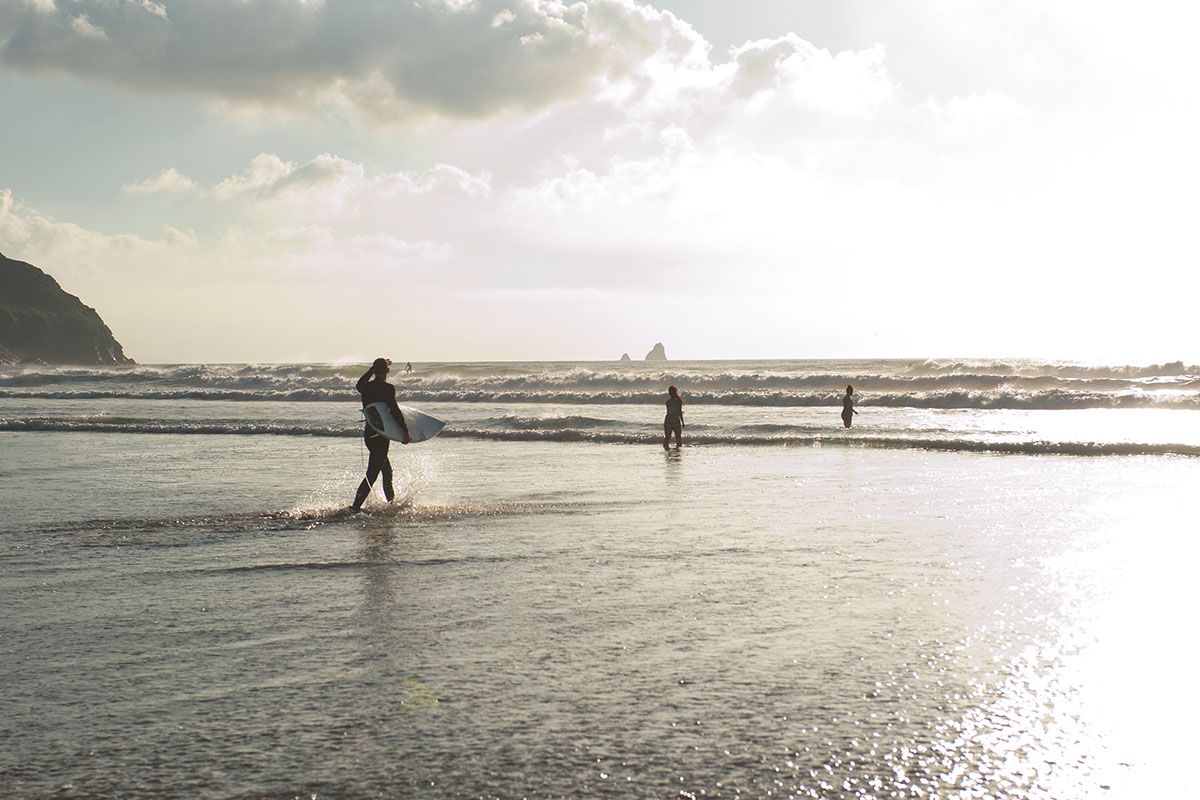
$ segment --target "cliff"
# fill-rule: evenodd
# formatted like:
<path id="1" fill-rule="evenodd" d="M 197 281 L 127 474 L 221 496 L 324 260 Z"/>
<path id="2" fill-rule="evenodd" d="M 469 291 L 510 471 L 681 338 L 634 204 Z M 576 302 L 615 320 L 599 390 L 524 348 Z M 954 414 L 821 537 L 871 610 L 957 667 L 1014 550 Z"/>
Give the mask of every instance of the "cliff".
<path id="1" fill-rule="evenodd" d="M 63 290 L 53 278 L 28 263 L 7 258 L 0 254 L 0 365 L 26 362 L 56 364 L 129 364 L 134 362 L 125 355 L 122 347 L 96 311 Z"/>

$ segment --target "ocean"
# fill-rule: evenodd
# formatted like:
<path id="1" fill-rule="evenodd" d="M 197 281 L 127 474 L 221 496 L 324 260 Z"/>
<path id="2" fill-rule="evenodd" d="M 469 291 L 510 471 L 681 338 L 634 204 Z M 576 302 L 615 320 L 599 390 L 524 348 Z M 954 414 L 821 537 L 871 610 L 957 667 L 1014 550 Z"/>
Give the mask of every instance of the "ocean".
<path id="1" fill-rule="evenodd" d="M 1194 795 L 1200 784 L 1191 762 L 1195 700 L 1196 529 L 1191 494 L 1200 483 L 1200 365 L 1102 366 L 1020 360 L 918 360 L 415 364 L 413 373 L 392 372 L 400 400 L 448 422 L 437 440 L 392 448 L 398 503 L 372 496 L 361 516 L 345 513 L 366 463 L 354 382 L 366 365 L 147 365 L 105 368 L 0 367 L 0 796 L 85 798 L 700 797 L 1138 798 Z M 686 399 L 683 448 L 661 447 L 666 387 L 675 384 Z M 851 430 L 841 428 L 840 394 L 853 383 L 860 411 Z"/>

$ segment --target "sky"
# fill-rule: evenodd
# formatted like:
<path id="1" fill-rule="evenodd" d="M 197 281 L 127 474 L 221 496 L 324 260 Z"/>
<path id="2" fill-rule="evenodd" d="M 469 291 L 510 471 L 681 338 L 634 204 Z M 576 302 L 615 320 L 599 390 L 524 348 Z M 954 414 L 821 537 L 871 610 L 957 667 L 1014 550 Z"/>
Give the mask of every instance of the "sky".
<path id="1" fill-rule="evenodd" d="M 639 358 L 660 340 L 671 358 L 1022 357 L 1117 363 L 1199 362 L 1197 210 L 1200 58 L 1192 41 L 1200 8 L 1154 0 L 1132 6 L 1107 0 L 661 0 L 394 0 L 0 0 L 0 253 L 38 265 L 100 312 L 130 356 L 142 362 L 363 361 L 382 354 L 403 361 Z"/>

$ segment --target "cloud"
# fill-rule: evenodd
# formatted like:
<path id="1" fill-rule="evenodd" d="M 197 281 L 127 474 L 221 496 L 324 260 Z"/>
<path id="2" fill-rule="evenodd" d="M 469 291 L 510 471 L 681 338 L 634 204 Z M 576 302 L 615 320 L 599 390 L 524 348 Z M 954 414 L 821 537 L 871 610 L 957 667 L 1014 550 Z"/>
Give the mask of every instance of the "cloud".
<path id="1" fill-rule="evenodd" d="M 76 0 L 67 7 L 27 1 L 0 11 L 0 63 L 18 70 L 62 73 L 155 93 L 198 94 L 232 107 L 268 107 L 307 111 L 340 111 L 365 120 L 408 122 L 428 115 L 478 119 L 510 111 L 536 111 L 566 100 L 596 98 L 644 108 L 685 103 L 718 104 L 728 95 L 750 96 L 775 91 L 823 108 L 858 112 L 885 100 L 889 84 L 882 79 L 882 49 L 832 54 L 793 35 L 748 44 L 732 53 L 729 61 L 713 62 L 708 42 L 678 16 L 632 0 L 590 0 L 570 3 L 545 0 L 497 0 L 398 2 L 267 0 L 179 0 L 168 7 L 148 0 Z"/>
<path id="2" fill-rule="evenodd" d="M 268 231 L 263 238 L 265 249 L 256 261 L 263 266 L 306 271 L 316 276 L 345 279 L 351 271 L 361 277 L 382 273 L 394 275 L 398 268 L 418 263 L 429 263 L 448 260 L 455 254 L 451 244 L 424 240 L 407 240 L 386 232 L 340 235 L 331 228 L 322 226 L 305 226 L 294 228 L 282 228 Z"/>
<path id="3" fill-rule="evenodd" d="M 8 67 L 32 71 L 53 71 L 153 92 L 200 94 L 231 102 L 303 109 L 334 105 L 375 118 L 396 119 L 431 113 L 455 117 L 483 117 L 509 109 L 538 108 L 581 92 L 595 77 L 625 68 L 644 54 L 612 41 L 592 23 L 592 7 L 612 7 L 619 14 L 631 14 L 636 7 L 625 0 L 594 0 L 591 6 L 534 0 L 452 2 L 445 0 L 388 3 L 267 0 L 181 0 L 165 6 L 140 0 L 77 0 L 68 7 L 23 3 L 0 11 L 0 57 Z"/>
<path id="4" fill-rule="evenodd" d="M 88 229 L 74 223 L 60 221 L 30 208 L 14 198 L 11 189 L 4 188 L 0 190 L 0 249 L 10 255 L 18 255 L 36 264 L 74 261 L 89 264 L 110 255 L 130 255 L 143 254 L 181 246 L 194 246 L 197 242 L 196 236 L 191 230 L 181 230 L 166 226 L 162 240 L 149 240 L 130 233 L 106 234 Z"/>
<path id="5" fill-rule="evenodd" d="M 1027 107 L 1005 94 L 993 90 L 980 93 L 972 93 L 966 96 L 954 96 L 943 103 L 933 99 L 928 100 L 925 107 L 935 119 L 957 127 L 969 127 L 990 126 L 1020 121 L 1030 116 L 1031 112 Z"/>
<path id="6" fill-rule="evenodd" d="M 816 46 L 793 34 L 781 37 L 750 42 L 734 50 L 735 69 L 728 81 L 728 89 L 734 96 L 751 97 L 766 92 L 788 95 L 803 104 L 822 110 L 851 114 L 866 114 L 887 102 L 894 88 L 884 67 L 885 49 L 879 45 L 863 50 L 834 53 Z"/>
<path id="7" fill-rule="evenodd" d="M 491 195 L 490 176 L 486 174 L 473 174 L 453 165 L 439 164 L 422 171 L 370 174 L 363 164 L 329 153 L 321 154 L 304 163 L 288 162 L 276 155 L 263 153 L 253 158 L 246 169 L 219 182 L 210 190 L 211 197 L 224 202 L 248 200 L 265 210 L 273 206 L 285 207 L 288 214 L 318 218 L 361 218 L 364 222 L 379 221 L 399 211 L 398 203 L 405 198 L 434 193 L 440 190 L 455 193 L 461 198 L 483 199 Z"/>
<path id="8" fill-rule="evenodd" d="M 69 23 L 72 31 L 78 36 L 83 39 L 89 39 L 101 41 L 108 41 L 109 37 L 104 29 L 96 25 L 90 20 L 86 14 L 81 14 L 71 18 Z"/>
<path id="9" fill-rule="evenodd" d="M 181 173 L 176 168 L 172 167 L 162 171 L 155 176 L 139 181 L 126 184 L 122 188 L 126 193 L 135 194 L 146 194 L 162 192 L 181 192 L 191 190 L 196 186 L 195 181 Z"/>

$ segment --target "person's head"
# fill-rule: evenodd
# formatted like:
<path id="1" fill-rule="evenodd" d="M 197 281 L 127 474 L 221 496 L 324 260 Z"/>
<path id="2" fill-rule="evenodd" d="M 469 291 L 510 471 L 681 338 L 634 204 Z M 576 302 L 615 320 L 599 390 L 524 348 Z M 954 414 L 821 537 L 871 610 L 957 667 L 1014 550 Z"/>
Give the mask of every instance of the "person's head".
<path id="1" fill-rule="evenodd" d="M 853 386 L 851 385 L 847 385 L 846 390 L 846 394 L 851 396 L 854 392 Z"/>
<path id="2" fill-rule="evenodd" d="M 374 360 L 371 369 L 378 379 L 384 379 L 387 375 L 390 369 L 390 360 L 381 357 Z"/>
<path id="3" fill-rule="evenodd" d="M 670 397 L 674 398 L 678 397 L 678 391 L 676 386 L 673 385 L 669 387 L 668 392 Z"/>

